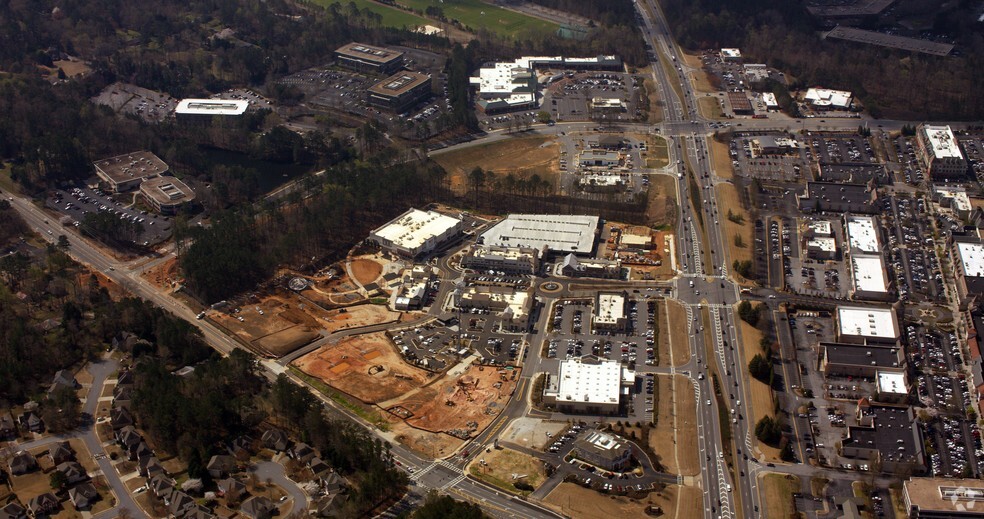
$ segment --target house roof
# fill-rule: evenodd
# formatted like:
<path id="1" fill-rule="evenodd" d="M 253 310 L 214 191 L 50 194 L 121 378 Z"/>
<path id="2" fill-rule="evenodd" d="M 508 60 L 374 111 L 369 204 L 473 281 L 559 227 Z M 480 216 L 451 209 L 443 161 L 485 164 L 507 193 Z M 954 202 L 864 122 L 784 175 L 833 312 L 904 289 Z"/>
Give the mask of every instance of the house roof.
<path id="1" fill-rule="evenodd" d="M 206 468 L 209 470 L 215 470 L 230 471 L 236 469 L 237 463 L 234 457 L 230 455 L 215 455 L 210 458 Z"/>
<path id="2" fill-rule="evenodd" d="M 0 519 L 23 519 L 26 515 L 26 508 L 15 502 L 11 502 L 0 509 Z"/>
<path id="3" fill-rule="evenodd" d="M 33 513 L 40 512 L 46 510 L 51 510 L 56 509 L 59 505 L 58 499 L 50 492 L 46 492 L 30 499 L 28 503 L 27 508 Z"/>
<path id="4" fill-rule="evenodd" d="M 253 496 L 244 501 L 241 506 L 240 510 L 242 514 L 252 517 L 258 517 L 270 512 L 274 508 L 274 504 L 269 498 L 262 496 Z"/>

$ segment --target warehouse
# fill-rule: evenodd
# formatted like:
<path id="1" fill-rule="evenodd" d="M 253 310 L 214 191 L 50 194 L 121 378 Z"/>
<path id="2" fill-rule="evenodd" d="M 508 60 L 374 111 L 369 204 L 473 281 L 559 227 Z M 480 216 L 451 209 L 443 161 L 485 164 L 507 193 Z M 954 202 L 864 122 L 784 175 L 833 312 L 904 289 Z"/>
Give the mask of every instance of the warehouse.
<path id="1" fill-rule="evenodd" d="M 402 71 L 376 84 L 369 89 L 367 100 L 368 104 L 394 112 L 403 112 L 418 103 L 431 96 L 431 77 L 417 72 Z"/>
<path id="2" fill-rule="evenodd" d="M 560 361 L 556 375 L 548 373 L 544 386 L 543 404 L 555 406 L 560 412 L 573 413 L 584 413 L 613 415 L 619 413 L 621 398 L 628 395 L 630 389 L 635 383 L 635 373 L 621 365 L 618 361 L 589 356 Z"/>
<path id="3" fill-rule="evenodd" d="M 929 171 L 931 177 L 935 179 L 947 179 L 962 178 L 968 175 L 968 163 L 960 150 L 959 144 L 949 126 L 933 126 L 924 124 L 919 127 L 917 133 L 917 153 L 924 168 Z"/>
<path id="4" fill-rule="evenodd" d="M 168 165 L 154 154 L 148 151 L 138 151 L 101 160 L 93 163 L 97 176 L 108 186 L 109 190 L 117 193 L 129 191 L 137 188 L 144 179 L 165 174 L 168 170 Z"/>
<path id="5" fill-rule="evenodd" d="M 479 243 L 487 245 L 506 247 L 525 247 L 553 253 L 572 253 L 580 255 L 590 255 L 593 251 L 598 228 L 599 218 L 595 216 L 581 215 L 559 215 L 511 214 L 481 235 Z"/>
<path id="6" fill-rule="evenodd" d="M 894 311 L 889 308 L 839 306 L 836 313 L 837 327 L 837 340 L 842 343 L 861 344 L 873 344 L 894 345 L 898 343 L 900 335 L 898 322 Z"/>
<path id="7" fill-rule="evenodd" d="M 459 235 L 462 229 L 462 223 L 460 219 L 432 211 L 423 211 L 411 208 L 406 212 L 371 233 L 369 238 L 383 248 L 401 256 L 412 258 L 432 251 Z"/>
<path id="8" fill-rule="evenodd" d="M 353 42 L 336 49 L 335 56 L 338 64 L 350 69 L 362 72 L 369 72 L 383 74 L 390 74 L 394 73 L 403 67 L 403 53 L 388 49 L 360 43 Z"/>
<path id="9" fill-rule="evenodd" d="M 190 202 L 195 198 L 194 192 L 179 179 L 169 176 L 158 176 L 144 181 L 139 185 L 140 193 L 147 202 L 157 212 L 164 215 L 175 215 L 181 206 Z"/>
<path id="10" fill-rule="evenodd" d="M 475 245 L 462 258 L 461 263 L 462 267 L 479 271 L 495 270 L 513 274 L 533 275 L 539 269 L 539 255 L 537 249 L 525 247 L 506 247 L 483 245 Z"/>

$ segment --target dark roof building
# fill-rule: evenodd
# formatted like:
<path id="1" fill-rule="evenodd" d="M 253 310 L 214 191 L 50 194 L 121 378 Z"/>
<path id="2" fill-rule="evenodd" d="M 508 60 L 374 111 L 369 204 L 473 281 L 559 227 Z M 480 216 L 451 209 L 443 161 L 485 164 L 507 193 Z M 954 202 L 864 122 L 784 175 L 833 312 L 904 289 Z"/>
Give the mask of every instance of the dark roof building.
<path id="1" fill-rule="evenodd" d="M 798 199 L 799 208 L 804 212 L 821 212 L 874 214 L 879 212 L 876 203 L 878 193 L 867 184 L 856 184 L 829 182 L 807 182 L 807 193 Z"/>
<path id="2" fill-rule="evenodd" d="M 57 465 L 75 459 L 75 454 L 67 441 L 58 442 L 49 448 L 48 454 L 51 459 L 53 464 Z"/>
<path id="3" fill-rule="evenodd" d="M 59 502 L 55 495 L 49 492 L 31 498 L 28 503 L 27 508 L 31 515 L 36 518 L 45 517 L 52 514 L 60 508 Z"/>
<path id="4" fill-rule="evenodd" d="M 16 502 L 12 502 L 0 508 L 0 519 L 26 519 L 27 516 L 25 508 Z"/>
<path id="5" fill-rule="evenodd" d="M 352 42 L 336 49 L 335 56 L 338 64 L 347 68 L 363 72 L 371 72 L 385 74 L 391 74 L 403 67 L 403 53 L 389 49 L 356 42 Z"/>
<path id="6" fill-rule="evenodd" d="M 11 475 L 18 475 L 25 474 L 34 470 L 38 467 L 36 458 L 30 453 L 25 451 L 21 451 L 14 455 L 8 462 L 8 469 Z"/>
<path id="7" fill-rule="evenodd" d="M 214 478 L 221 478 L 226 477 L 237 469 L 237 463 L 234 457 L 230 455 L 214 455 L 209 461 L 206 468 L 210 475 Z"/>
<path id="8" fill-rule="evenodd" d="M 84 510 L 90 508 L 92 504 L 100 497 L 94 486 L 90 483 L 83 483 L 69 489 L 69 499 L 77 510 Z"/>
<path id="9" fill-rule="evenodd" d="M 372 86 L 368 91 L 367 102 L 372 105 L 394 112 L 402 112 L 431 96 L 431 77 L 421 73 L 409 71 L 401 71 Z"/>
<path id="10" fill-rule="evenodd" d="M 574 441 L 573 455 L 577 458 L 590 464 L 610 471 L 619 471 L 629 466 L 632 459 L 632 451 L 629 442 L 608 433 L 594 431 Z"/>
<path id="11" fill-rule="evenodd" d="M 745 115 L 750 115 L 754 113 L 754 109 L 750 101 L 744 92 L 735 92 L 729 91 L 727 95 L 731 105 L 734 114 Z"/>
<path id="12" fill-rule="evenodd" d="M 848 435 L 842 444 L 842 456 L 859 460 L 879 462 L 883 473 L 897 473 L 906 469 L 920 474 L 925 468 L 924 444 L 920 425 L 916 422 L 914 413 L 911 407 L 897 407 L 858 405 L 857 418 L 860 425 L 848 427 Z"/>
<path id="13" fill-rule="evenodd" d="M 275 507 L 273 503 L 269 498 L 261 496 L 253 496 L 244 501 L 240 508 L 240 513 L 245 517 L 252 519 L 268 519 L 271 515 Z"/>
<path id="14" fill-rule="evenodd" d="M 872 378 L 880 371 L 885 372 L 904 372 L 904 353 L 900 347 L 893 346 L 835 343 L 823 342 L 819 344 L 822 351 L 821 370 L 825 376 L 850 376 Z"/>
<path id="15" fill-rule="evenodd" d="M 265 431 L 261 437 L 261 441 L 264 447 L 278 451 L 282 451 L 286 450 L 289 444 L 289 438 L 285 432 L 279 429 L 270 429 Z"/>
<path id="16" fill-rule="evenodd" d="M 830 163 L 821 161 L 818 165 L 818 177 L 821 181 L 830 182 L 839 182 L 861 184 L 872 182 L 876 185 L 887 185 L 892 183 L 891 177 L 884 165 L 875 163 L 852 162 Z"/>

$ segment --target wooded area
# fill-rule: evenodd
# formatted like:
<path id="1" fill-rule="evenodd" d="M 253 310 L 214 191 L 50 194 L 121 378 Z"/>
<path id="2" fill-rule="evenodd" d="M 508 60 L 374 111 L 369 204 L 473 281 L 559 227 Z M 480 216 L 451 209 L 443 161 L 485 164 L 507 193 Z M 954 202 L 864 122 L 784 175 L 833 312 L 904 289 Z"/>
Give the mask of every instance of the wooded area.
<path id="1" fill-rule="evenodd" d="M 974 28 L 973 17 L 960 17 L 944 10 L 938 17 L 940 33 L 952 35 L 963 48 L 961 57 L 938 57 L 846 42 L 823 40 L 802 3 L 782 0 L 660 0 L 675 35 L 684 46 L 693 49 L 740 47 L 746 60 L 766 63 L 785 72 L 792 88 L 821 86 L 852 91 L 875 117 L 917 120 L 978 120 L 984 117 L 984 97 L 980 71 L 984 65 L 984 36 Z"/>

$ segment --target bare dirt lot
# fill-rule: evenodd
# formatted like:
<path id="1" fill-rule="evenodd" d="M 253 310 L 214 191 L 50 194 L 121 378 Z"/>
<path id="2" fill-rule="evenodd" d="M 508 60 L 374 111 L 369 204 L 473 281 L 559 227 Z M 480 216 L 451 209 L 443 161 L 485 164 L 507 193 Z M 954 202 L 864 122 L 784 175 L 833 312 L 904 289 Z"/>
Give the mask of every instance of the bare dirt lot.
<path id="1" fill-rule="evenodd" d="M 570 426 L 565 422 L 555 422 L 526 417 L 521 417 L 512 421 L 509 426 L 499 437 L 503 440 L 534 449 L 544 449 L 548 443 L 554 443 L 553 437 Z"/>
<path id="2" fill-rule="evenodd" d="M 484 454 L 469 465 L 469 472 L 477 478 L 510 492 L 526 494 L 530 492 L 521 492 L 514 486 L 514 482 L 521 481 L 527 483 L 537 489 L 547 477 L 542 462 L 530 455 L 506 448 L 500 448 Z"/>
<path id="3" fill-rule="evenodd" d="M 353 275 L 358 282 L 363 285 L 369 284 L 375 281 L 380 275 L 382 271 L 382 265 L 374 260 L 366 258 L 358 258 L 351 261 L 351 270 Z"/>
<path id="4" fill-rule="evenodd" d="M 446 434 L 426 431 L 412 427 L 394 415 L 387 415 L 392 432 L 396 435 L 396 440 L 408 448 L 419 454 L 433 458 L 443 457 L 452 453 L 465 441 Z"/>
<path id="5" fill-rule="evenodd" d="M 177 262 L 177 258 L 172 258 L 149 269 L 143 273 L 142 277 L 156 286 L 160 288 L 168 289 L 180 282 L 180 277 L 178 273 Z"/>
<path id="6" fill-rule="evenodd" d="M 657 404 L 657 423 L 650 433 L 650 445 L 654 447 L 667 471 L 687 476 L 693 476 L 699 474 L 700 466 L 698 457 L 696 408 L 697 404 L 692 384 L 688 378 L 681 376 L 658 375 L 657 380 L 659 387 L 659 398 Z M 674 439 L 674 428 L 677 432 Z"/>
<path id="7" fill-rule="evenodd" d="M 299 310 L 297 303 L 292 304 L 277 297 L 268 297 L 255 304 L 243 305 L 238 313 L 210 312 L 207 317 L 252 346 L 261 353 L 276 356 L 281 356 L 313 340 L 318 334 L 316 330 L 320 328 L 318 322 L 306 312 Z"/>
<path id="8" fill-rule="evenodd" d="M 676 196 L 676 179 L 669 175 L 650 175 L 651 184 L 646 214 L 651 226 L 655 228 L 666 225 L 672 225 L 675 221 L 679 209 L 679 205 Z"/>
<path id="9" fill-rule="evenodd" d="M 501 410 L 515 388 L 519 375 L 519 370 L 508 371 L 500 368 L 477 366 L 472 365 L 459 377 L 446 376 L 438 382 L 409 395 L 395 404 L 412 415 L 406 421 L 412 426 L 432 432 L 471 431 L 479 431 L 485 428 Z"/>
<path id="10" fill-rule="evenodd" d="M 462 194 L 468 187 L 467 175 L 477 166 L 494 171 L 497 176 L 501 177 L 511 173 L 519 179 L 523 179 L 535 173 L 555 186 L 558 185 L 559 171 L 559 146 L 552 137 L 540 136 L 523 136 L 503 140 L 488 144 L 470 147 L 436 155 L 432 157 L 448 172 L 452 189 Z"/>
<path id="11" fill-rule="evenodd" d="M 388 400 L 417 388 L 429 378 L 429 372 L 405 363 L 383 332 L 346 338 L 334 345 L 327 345 L 298 359 L 294 364 L 304 372 L 323 381 L 333 387 L 370 404 Z"/>

